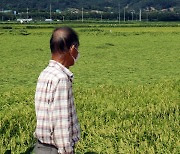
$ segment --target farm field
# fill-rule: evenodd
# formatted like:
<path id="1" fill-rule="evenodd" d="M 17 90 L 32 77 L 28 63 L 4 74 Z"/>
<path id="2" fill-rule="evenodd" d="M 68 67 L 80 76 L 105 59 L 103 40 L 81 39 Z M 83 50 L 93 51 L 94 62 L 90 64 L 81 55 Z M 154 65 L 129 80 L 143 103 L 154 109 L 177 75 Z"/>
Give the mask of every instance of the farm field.
<path id="1" fill-rule="evenodd" d="M 80 58 L 77 63 L 71 70 L 75 74 L 74 87 L 73 86 L 77 111 L 81 129 L 81 139 L 76 148 L 76 153 L 105 153 L 109 154 L 124 153 L 179 153 L 180 146 L 179 117 L 180 91 L 180 27 L 133 27 L 93 26 L 85 27 L 76 25 L 74 29 L 78 32 L 80 39 Z M 49 41 L 53 28 L 39 25 L 10 25 L 0 24 L 0 119 L 0 153 L 10 152 L 14 154 L 27 153 L 29 149 L 35 142 L 33 135 L 35 128 L 34 96 L 37 79 L 40 73 L 47 65 L 50 58 Z"/>

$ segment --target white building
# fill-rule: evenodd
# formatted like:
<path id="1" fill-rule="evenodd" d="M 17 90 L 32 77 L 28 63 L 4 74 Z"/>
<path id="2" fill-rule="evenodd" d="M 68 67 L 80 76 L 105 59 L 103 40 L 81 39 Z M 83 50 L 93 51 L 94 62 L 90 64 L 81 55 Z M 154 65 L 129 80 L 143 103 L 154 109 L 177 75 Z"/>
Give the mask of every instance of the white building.
<path id="1" fill-rule="evenodd" d="M 21 23 L 26 22 L 27 23 L 32 21 L 32 18 L 28 19 L 17 19 L 17 21 Z"/>

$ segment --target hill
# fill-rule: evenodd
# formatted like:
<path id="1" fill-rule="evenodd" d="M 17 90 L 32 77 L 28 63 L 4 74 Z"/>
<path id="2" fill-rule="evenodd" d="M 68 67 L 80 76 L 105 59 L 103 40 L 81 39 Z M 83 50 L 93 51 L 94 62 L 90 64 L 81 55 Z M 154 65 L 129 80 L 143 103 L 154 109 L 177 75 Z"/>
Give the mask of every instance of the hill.
<path id="1" fill-rule="evenodd" d="M 1 11 L 3 9 L 18 10 L 22 10 L 28 8 L 36 10 L 44 10 L 49 9 L 50 4 L 51 2 L 52 10 L 56 10 L 58 9 L 62 11 L 66 10 L 69 8 L 75 8 L 79 9 L 83 8 L 87 10 L 92 10 L 111 11 L 117 11 L 119 6 L 118 7 L 119 3 L 121 8 L 127 7 L 125 8 L 133 9 L 135 10 L 140 8 L 144 9 L 151 8 L 159 10 L 170 8 L 180 9 L 180 1 L 178 0 L 145 0 L 120 0 L 122 1 L 116 0 L 87 0 L 89 1 L 81 0 L 70 0 L 72 1 L 66 0 L 30 0 L 32 1 L 26 0 L 1 0 L 0 7 Z"/>

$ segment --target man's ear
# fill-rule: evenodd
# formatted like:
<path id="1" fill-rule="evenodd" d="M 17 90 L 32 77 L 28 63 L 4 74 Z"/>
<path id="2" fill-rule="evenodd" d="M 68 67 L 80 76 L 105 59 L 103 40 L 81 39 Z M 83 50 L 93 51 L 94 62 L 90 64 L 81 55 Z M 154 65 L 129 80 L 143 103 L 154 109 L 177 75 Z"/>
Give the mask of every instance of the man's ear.
<path id="1" fill-rule="evenodd" d="M 70 53 L 75 52 L 73 50 L 75 49 L 75 45 L 72 45 L 70 48 Z"/>
<path id="2" fill-rule="evenodd" d="M 75 47 L 75 45 L 72 45 L 70 48 L 72 51 Z"/>

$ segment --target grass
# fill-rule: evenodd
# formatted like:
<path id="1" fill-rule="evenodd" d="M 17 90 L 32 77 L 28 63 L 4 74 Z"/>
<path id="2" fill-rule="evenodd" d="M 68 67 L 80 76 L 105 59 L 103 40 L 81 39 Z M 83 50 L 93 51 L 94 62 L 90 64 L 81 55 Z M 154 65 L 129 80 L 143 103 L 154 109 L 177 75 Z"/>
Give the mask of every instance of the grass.
<path id="1" fill-rule="evenodd" d="M 76 148 L 76 153 L 85 153 L 89 152 L 100 153 L 179 153 L 179 113 L 180 91 L 180 57 L 179 46 L 180 28 L 178 27 L 114 27 L 99 27 L 98 26 L 89 28 L 77 27 L 74 29 L 80 34 L 80 58 L 76 65 L 71 68 L 75 75 L 74 89 L 77 111 L 81 127 L 81 139 Z M 1 29 L 0 36 L 0 44 L 1 48 L 0 55 L 0 79 L 0 99 L 0 152 L 3 153 L 10 149 L 12 153 L 25 153 L 34 143 L 33 133 L 35 128 L 34 95 L 36 83 L 39 74 L 48 63 L 50 57 L 49 44 L 49 39 L 53 28 L 45 28 L 27 29 L 23 26 L 17 27 L 12 24 L 12 29 Z"/>

